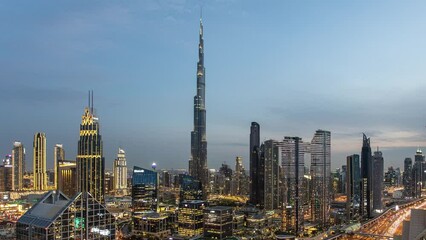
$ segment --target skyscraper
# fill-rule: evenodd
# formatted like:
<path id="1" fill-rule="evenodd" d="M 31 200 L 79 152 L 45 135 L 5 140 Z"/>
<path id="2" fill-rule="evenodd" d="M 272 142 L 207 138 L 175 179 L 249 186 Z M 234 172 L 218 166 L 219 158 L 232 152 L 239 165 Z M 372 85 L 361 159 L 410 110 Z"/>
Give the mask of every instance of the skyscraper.
<path id="1" fill-rule="evenodd" d="M 259 204 L 260 200 L 259 199 L 260 191 L 261 191 L 259 183 L 262 173 L 259 169 L 260 165 L 260 126 L 257 122 L 252 122 L 250 130 L 250 145 L 249 149 L 250 163 L 250 202 L 255 205 Z"/>
<path id="2" fill-rule="evenodd" d="M 0 190 L 1 192 L 8 191 L 12 191 L 13 179 L 13 170 L 12 159 L 12 155 L 6 155 L 2 162 L 2 164 L 0 167 Z"/>
<path id="3" fill-rule="evenodd" d="M 204 55 L 203 28 L 202 20 L 200 18 L 199 43 L 199 60 L 197 64 L 197 92 L 194 98 L 194 128 L 191 134 L 191 158 L 189 162 L 189 174 L 195 178 L 200 180 L 205 191 L 204 194 L 207 195 L 208 183 L 207 152 L 206 127 L 206 117 L 205 94 L 205 78 Z"/>
<path id="4" fill-rule="evenodd" d="M 305 145 L 300 137 L 285 137 L 281 145 L 282 166 L 283 178 L 283 185 L 282 189 L 283 195 L 283 229 L 281 230 L 297 235 L 303 233 L 303 224 L 304 220 L 303 205 L 302 201 L 304 192 L 303 184 L 304 172 L 304 163 Z"/>
<path id="5" fill-rule="evenodd" d="M 59 166 L 59 162 L 65 160 L 65 151 L 62 144 L 56 144 L 54 148 L 54 172 L 55 176 L 54 179 L 55 185 L 55 189 L 58 189 L 58 180 Z"/>
<path id="6" fill-rule="evenodd" d="M 346 185 L 346 193 L 347 199 L 346 212 L 348 221 L 352 220 L 359 214 L 360 194 L 360 168 L 359 155 L 355 154 L 347 157 L 347 162 Z"/>
<path id="7" fill-rule="evenodd" d="M 417 149 L 415 156 L 415 161 L 413 167 L 413 183 L 414 197 L 421 197 L 421 191 L 425 184 L 424 182 L 423 182 L 426 168 L 425 161 L 425 157 L 420 149 Z"/>
<path id="8" fill-rule="evenodd" d="M 373 181 L 373 164 L 370 143 L 370 139 L 363 133 L 363 144 L 361 154 L 361 196 L 360 213 L 363 218 L 369 218 L 372 216 L 373 204 L 373 185 L 372 187 Z"/>
<path id="9" fill-rule="evenodd" d="M 237 156 L 235 162 L 236 163 L 234 177 L 233 177 L 235 184 L 232 194 L 235 195 L 247 195 L 248 193 L 249 186 L 248 185 L 248 180 L 246 172 L 242 163 L 243 160 L 242 157 Z"/>
<path id="10" fill-rule="evenodd" d="M 118 152 L 117 157 L 114 162 L 114 170 L 113 168 L 114 174 L 114 191 L 117 193 L 121 194 L 125 194 L 127 190 L 127 169 L 125 152 L 123 149 L 119 148 Z"/>
<path id="11" fill-rule="evenodd" d="M 46 137 L 44 133 L 37 133 L 34 135 L 33 150 L 33 172 L 34 186 L 34 190 L 47 190 L 46 159 Z"/>
<path id="12" fill-rule="evenodd" d="M 280 173 L 279 155 L 280 157 L 279 151 L 278 142 L 274 140 L 268 140 L 263 143 L 264 149 L 262 155 L 264 159 L 264 182 L 262 188 L 264 188 L 264 198 L 261 202 L 265 210 L 274 210 L 279 208 L 281 199 L 280 198 L 280 183 L 279 179 Z"/>
<path id="13" fill-rule="evenodd" d="M 383 195 L 383 190 L 384 168 L 384 161 L 382 153 L 378 148 L 374 153 L 373 158 L 372 156 L 373 164 L 373 173 L 374 171 L 373 178 L 373 210 L 377 210 L 379 211 L 383 210 L 383 205 L 382 201 Z"/>
<path id="14" fill-rule="evenodd" d="M 414 193 L 414 188 L 413 190 L 414 185 L 413 180 L 413 173 L 412 175 L 413 170 L 412 159 L 410 158 L 405 158 L 404 163 L 403 181 L 404 191 L 404 195 L 407 197 L 413 197 Z"/>
<path id="15" fill-rule="evenodd" d="M 330 180 L 331 168 L 330 170 L 331 154 L 331 134 L 329 131 L 317 130 L 311 142 L 310 148 L 311 156 L 311 170 L 312 192 L 310 201 L 311 207 L 311 213 L 312 221 L 316 222 L 322 227 L 328 226 L 331 194 L 330 187 L 331 187 Z"/>
<path id="16" fill-rule="evenodd" d="M 12 176 L 13 180 L 12 185 L 12 189 L 15 190 L 19 190 L 23 188 L 23 178 L 25 171 L 25 149 L 22 143 L 20 142 L 14 142 L 13 146 L 12 155 L 12 165 L 13 169 Z"/>
<path id="17" fill-rule="evenodd" d="M 89 96 L 89 106 L 85 108 L 84 114 L 82 116 L 82 121 L 80 125 L 80 138 L 78 142 L 77 169 L 78 192 L 89 192 L 98 202 L 103 203 L 104 201 L 104 185 L 105 163 L 103 155 L 103 145 L 100 130 L 99 119 L 94 115 L 93 102 L 93 91 Z"/>

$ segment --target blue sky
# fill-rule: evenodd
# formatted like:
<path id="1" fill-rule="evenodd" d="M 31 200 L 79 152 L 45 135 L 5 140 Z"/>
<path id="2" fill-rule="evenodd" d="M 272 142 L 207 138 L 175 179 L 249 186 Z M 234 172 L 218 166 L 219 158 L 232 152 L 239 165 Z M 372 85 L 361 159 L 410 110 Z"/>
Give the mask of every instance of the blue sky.
<path id="1" fill-rule="evenodd" d="M 20 140 L 26 145 L 28 169 L 32 164 L 32 140 L 35 132 L 44 131 L 47 136 L 49 166 L 53 166 L 53 145 L 63 142 L 67 158 L 74 159 L 77 151 L 78 130 L 84 108 L 87 104 L 87 91 L 92 88 L 95 93 L 95 107 L 100 118 L 107 168 L 111 168 L 119 146 L 126 150 L 129 166 L 138 165 L 146 168 L 154 161 L 162 168 L 186 168 L 190 152 L 190 136 L 193 114 L 192 103 L 195 92 L 199 16 L 202 5 L 205 39 L 206 93 L 208 154 L 209 168 L 217 167 L 224 161 L 234 166 L 235 156 L 241 155 L 248 167 L 248 141 L 250 121 L 261 123 L 261 139 L 280 139 L 284 136 L 298 136 L 310 141 L 316 128 L 332 131 L 332 168 L 343 165 L 346 155 L 360 152 L 363 132 L 372 137 L 372 147 L 380 146 L 385 158 L 385 165 L 402 166 L 404 157 L 413 156 L 417 147 L 425 146 L 426 136 L 425 122 L 426 31 L 426 3 L 422 1 L 315 1 L 272 1 L 220 0 L 204 1 L 182 0 L 145 0 L 138 1 L 0 1 L 1 52 L 0 57 L 0 81 L 3 92 L 0 105 L 3 115 L 0 127 L 0 154 L 5 155 L 11 151 L 13 141 Z"/>

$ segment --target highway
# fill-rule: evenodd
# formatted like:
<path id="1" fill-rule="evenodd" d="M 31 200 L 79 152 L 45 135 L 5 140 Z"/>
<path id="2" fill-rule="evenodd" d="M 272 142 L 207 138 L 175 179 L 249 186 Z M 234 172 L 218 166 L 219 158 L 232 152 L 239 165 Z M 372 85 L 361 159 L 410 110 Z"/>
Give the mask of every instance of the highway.
<path id="1" fill-rule="evenodd" d="M 341 234 L 326 239 L 346 239 L 350 240 L 355 239 L 363 240 L 384 239 L 393 239 L 395 234 L 399 235 L 401 234 L 403 221 L 410 216 L 411 209 L 426 208 L 426 197 L 400 206 L 389 209 L 379 216 L 375 218 L 370 220 L 362 225 L 360 229 L 352 234 Z"/>

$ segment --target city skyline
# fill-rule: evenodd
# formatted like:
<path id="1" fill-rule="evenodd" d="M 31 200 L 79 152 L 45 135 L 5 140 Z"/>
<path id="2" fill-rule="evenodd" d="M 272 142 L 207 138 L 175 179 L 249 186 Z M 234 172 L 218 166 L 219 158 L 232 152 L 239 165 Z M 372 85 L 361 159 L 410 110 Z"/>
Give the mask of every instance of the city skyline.
<path id="1" fill-rule="evenodd" d="M 402 167 L 405 157 L 413 157 L 418 146 L 423 149 L 426 136 L 424 111 L 420 108 L 426 84 L 420 80 L 426 75 L 422 70 L 426 50 L 421 41 L 425 36 L 414 27 L 414 23 L 426 20 L 422 14 L 426 4 L 402 3 L 387 1 L 347 3 L 324 5 L 309 1 L 298 3 L 279 3 L 263 6 L 257 11 L 254 3 L 249 2 L 242 6 L 240 1 L 203 3 L 203 7 L 208 71 L 207 104 L 208 109 L 209 168 L 218 168 L 222 162 L 232 163 L 236 156 L 243 156 L 243 164 L 247 170 L 249 163 L 247 126 L 254 120 L 262 126 L 261 141 L 268 139 L 282 140 L 284 136 L 298 136 L 307 141 L 316 129 L 328 129 L 333 134 L 331 163 L 332 169 L 345 164 L 346 155 L 360 154 L 362 131 L 371 137 L 371 148 L 379 146 L 386 158 L 384 166 Z M 56 143 L 63 144 L 69 158 L 74 160 L 77 154 L 78 127 L 88 88 L 95 90 L 95 106 L 101 121 L 107 169 L 112 169 L 117 147 L 126 149 L 129 167 L 136 165 L 148 168 L 154 161 L 162 168 L 187 168 L 190 155 L 188 132 L 192 130 L 192 101 L 198 40 L 199 2 L 191 1 L 176 2 L 160 1 L 142 6 L 138 4 L 82 4 L 78 6 L 68 3 L 68 8 L 54 4 L 44 9 L 37 3 L 18 14 L 16 3 L 2 3 L 1 12 L 5 20 L 1 25 L 9 34 L 0 37 L 6 52 L 0 59 L 4 63 L 0 68 L 0 80 L 6 91 L 0 106 L 4 112 L 13 112 L 12 117 L 4 119 L 0 141 L 0 153 L 4 155 L 11 153 L 15 140 L 27 146 L 26 170 L 32 169 L 32 136 L 37 132 L 46 132 L 47 168 L 53 168 L 53 149 Z M 132 7 L 149 14 L 145 18 Z M 266 10 L 272 14 L 259 14 L 260 10 Z M 322 10 L 321 14 L 315 13 L 316 7 Z M 47 14 L 34 14 L 37 10 Z M 21 14 L 29 16 L 20 19 Z M 252 35 L 258 29 L 259 35 Z M 291 10 L 303 14 L 299 16 Z"/>

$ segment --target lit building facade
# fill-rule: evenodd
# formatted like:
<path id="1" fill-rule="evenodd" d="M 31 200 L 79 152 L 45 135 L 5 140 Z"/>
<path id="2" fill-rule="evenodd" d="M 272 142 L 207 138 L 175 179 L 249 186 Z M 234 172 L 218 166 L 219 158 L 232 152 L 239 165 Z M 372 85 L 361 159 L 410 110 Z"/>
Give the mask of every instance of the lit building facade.
<path id="1" fill-rule="evenodd" d="M 13 170 L 12 159 L 12 155 L 6 155 L 2 162 L 2 164 L 0 167 L 0 192 L 11 191 L 13 190 Z"/>
<path id="2" fill-rule="evenodd" d="M 243 161 L 242 157 L 238 156 L 237 155 L 235 162 L 235 169 L 233 179 L 233 185 L 231 193 L 233 195 L 245 195 L 249 194 L 249 180 L 243 165 L 242 162 Z"/>
<path id="3" fill-rule="evenodd" d="M 34 205 L 19 219 L 16 225 L 16 236 L 18 240 L 35 239 L 85 239 L 98 240 L 115 239 L 115 218 L 107 209 L 88 193 L 80 193 L 71 198 L 69 198 L 61 192 L 50 191 L 44 195 L 42 199 Z"/>
<path id="4" fill-rule="evenodd" d="M 207 150 L 206 127 L 206 117 L 205 94 L 205 78 L 204 55 L 203 25 L 200 18 L 199 43 L 199 60 L 197 64 L 197 92 L 194 98 L 194 128 L 191 134 L 191 158 L 189 162 L 189 174 L 195 178 L 201 181 L 205 196 L 209 188 L 207 161 Z"/>
<path id="5" fill-rule="evenodd" d="M 23 189 L 23 178 L 25 171 L 25 149 L 22 143 L 20 142 L 14 142 L 12 152 L 12 164 L 13 168 L 12 179 L 13 177 L 12 188 L 14 190 L 18 190 Z"/>
<path id="6" fill-rule="evenodd" d="M 282 192 L 283 198 L 283 225 L 282 230 L 298 236 L 303 232 L 304 216 L 302 199 L 305 191 L 303 187 L 304 171 L 304 157 L 306 150 L 306 146 L 300 137 L 285 137 L 281 145 L 281 149 L 283 180 Z"/>
<path id="7" fill-rule="evenodd" d="M 382 200 L 383 196 L 383 190 L 384 168 L 384 159 L 381 151 L 377 150 L 374 154 L 372 158 L 373 162 L 373 173 L 374 171 L 373 178 L 373 210 L 378 211 L 382 211 L 383 209 L 383 204 Z"/>
<path id="8" fill-rule="evenodd" d="M 67 196 L 69 197 L 73 197 L 77 192 L 76 186 L 77 182 L 77 176 L 76 161 L 66 160 L 61 160 L 57 161 L 57 163 L 58 168 L 57 173 L 57 178 L 56 185 L 58 190 L 62 192 Z"/>
<path id="9" fill-rule="evenodd" d="M 122 194 L 126 194 L 127 190 L 127 168 L 125 152 L 123 149 L 119 148 L 118 152 L 117 157 L 114 161 L 113 172 L 114 170 L 114 191 L 117 193 Z"/>
<path id="10" fill-rule="evenodd" d="M 372 154 L 370 144 L 370 139 L 363 133 L 363 144 L 361 154 L 361 194 L 360 213 L 362 218 L 368 218 L 372 217 L 373 203 L 373 167 Z"/>
<path id="11" fill-rule="evenodd" d="M 80 138 L 78 142 L 77 171 L 78 192 L 88 192 L 98 201 L 102 203 L 104 202 L 104 196 L 105 188 L 104 184 L 105 172 L 105 160 L 103 156 L 103 145 L 100 133 L 100 128 L 99 119 L 94 115 L 93 102 L 93 92 L 90 98 L 89 95 L 89 106 L 85 108 L 84 114 L 82 116 L 82 121 L 80 125 Z"/>
<path id="12" fill-rule="evenodd" d="M 233 211 L 232 207 L 218 206 L 213 207 L 209 207 L 204 210 L 204 237 L 208 239 L 223 239 L 227 237 L 231 237 L 233 233 Z"/>
<path id="13" fill-rule="evenodd" d="M 330 216 L 329 216 L 331 196 L 330 186 L 331 172 L 330 163 L 331 165 L 331 131 L 317 130 L 310 144 L 311 162 L 311 184 L 312 184 L 310 200 L 311 220 L 323 228 L 328 226 Z"/>
<path id="14" fill-rule="evenodd" d="M 36 133 L 34 137 L 33 148 L 33 186 L 34 190 L 47 190 L 46 159 L 46 137 L 44 133 Z"/>
<path id="15" fill-rule="evenodd" d="M 178 217 L 178 232 L 179 236 L 187 237 L 191 237 L 202 236 L 204 231 L 203 232 L 204 220 L 203 222 L 204 214 L 204 210 L 206 207 L 206 203 L 201 200 L 193 200 L 189 201 L 184 201 L 179 204 Z"/>
<path id="16" fill-rule="evenodd" d="M 152 211 L 157 212 L 158 208 L 158 187 L 159 181 L 157 172 L 135 166 L 133 169 L 132 182 L 132 200 L 133 216 L 137 216 Z"/>

